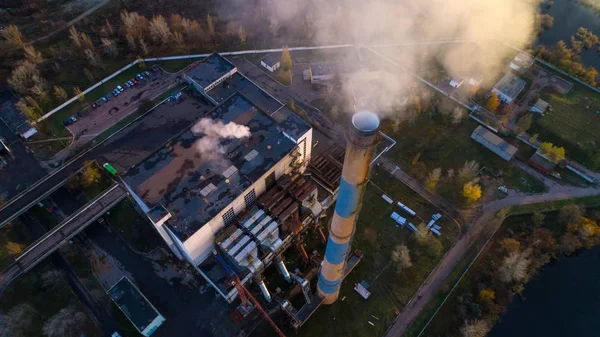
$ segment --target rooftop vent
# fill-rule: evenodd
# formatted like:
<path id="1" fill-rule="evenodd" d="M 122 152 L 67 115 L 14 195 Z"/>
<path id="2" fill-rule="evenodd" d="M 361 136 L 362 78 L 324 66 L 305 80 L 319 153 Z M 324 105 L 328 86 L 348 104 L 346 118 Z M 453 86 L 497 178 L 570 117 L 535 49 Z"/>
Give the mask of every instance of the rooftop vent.
<path id="1" fill-rule="evenodd" d="M 246 161 L 251 161 L 253 159 L 259 154 L 258 151 L 254 150 L 251 151 L 244 157 Z"/>
<path id="2" fill-rule="evenodd" d="M 226 178 L 228 178 L 230 177 L 238 171 L 238 169 L 233 165 L 227 169 L 227 170 L 223 172 L 223 176 Z"/>
<path id="3" fill-rule="evenodd" d="M 205 197 L 213 191 L 216 190 L 216 186 L 213 184 L 211 183 L 208 185 L 200 191 L 201 195 Z"/>

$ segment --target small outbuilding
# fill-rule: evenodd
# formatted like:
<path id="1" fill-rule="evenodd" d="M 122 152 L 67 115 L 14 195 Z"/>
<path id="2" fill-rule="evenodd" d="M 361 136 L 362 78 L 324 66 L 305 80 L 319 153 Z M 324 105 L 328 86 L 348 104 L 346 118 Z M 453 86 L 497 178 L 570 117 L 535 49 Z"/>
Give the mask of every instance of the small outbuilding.
<path id="1" fill-rule="evenodd" d="M 449 85 L 454 88 L 458 88 L 464 83 L 464 79 L 460 76 L 455 74 L 453 74 L 450 81 Z"/>
<path id="2" fill-rule="evenodd" d="M 517 148 L 496 135 L 488 130 L 482 126 L 478 126 L 472 134 L 471 137 L 474 140 L 487 148 L 505 160 L 509 162 L 518 150 Z"/>
<path id="3" fill-rule="evenodd" d="M 538 99 L 536 103 L 531 107 L 529 111 L 543 114 L 548 108 L 549 107 L 549 103 L 541 99 Z"/>
<path id="4" fill-rule="evenodd" d="M 272 54 L 268 54 L 262 58 L 260 62 L 261 62 L 261 66 L 272 72 L 276 71 L 280 66 L 280 58 L 275 56 Z"/>
<path id="5" fill-rule="evenodd" d="M 472 86 L 480 86 L 483 81 L 483 77 L 480 75 L 472 75 L 469 80 L 469 84 Z"/>
<path id="6" fill-rule="evenodd" d="M 533 155 L 530 159 L 529 158 L 528 164 L 537 169 L 543 172 L 543 173 L 550 174 L 552 173 L 557 164 L 558 163 L 556 163 L 545 156 L 538 150 Z"/>
<path id="7" fill-rule="evenodd" d="M 513 101 L 522 92 L 526 85 L 526 81 L 522 79 L 510 72 L 509 72 L 496 84 L 492 90 L 492 92 L 497 92 L 499 98 L 503 103 L 507 104 Z"/>
<path id="8" fill-rule="evenodd" d="M 524 52 L 520 52 L 511 62 L 509 66 L 512 69 L 520 72 L 524 72 L 532 66 L 535 60 L 533 56 L 529 54 Z"/>

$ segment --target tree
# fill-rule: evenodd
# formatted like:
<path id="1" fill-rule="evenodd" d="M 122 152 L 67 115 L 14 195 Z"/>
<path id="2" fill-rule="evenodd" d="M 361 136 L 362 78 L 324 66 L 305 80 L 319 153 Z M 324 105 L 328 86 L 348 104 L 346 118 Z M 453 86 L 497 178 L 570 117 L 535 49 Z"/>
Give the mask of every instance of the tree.
<path id="1" fill-rule="evenodd" d="M 529 143 L 534 144 L 537 142 L 539 135 L 537 132 L 536 134 L 532 135 L 529 139 Z"/>
<path id="2" fill-rule="evenodd" d="M 441 168 L 434 168 L 429 174 L 426 179 L 425 182 L 425 187 L 428 191 L 434 193 L 441 176 L 442 173 Z"/>
<path id="3" fill-rule="evenodd" d="M 480 301 L 485 302 L 490 302 L 494 301 L 495 297 L 495 291 L 491 289 L 483 289 L 479 291 L 478 297 Z"/>
<path id="4" fill-rule="evenodd" d="M 39 317 L 39 313 L 33 306 L 28 303 L 23 303 L 12 307 L 6 315 L 0 315 L 0 337 L 23 337 L 37 335 L 36 331 L 34 331 L 35 324 L 34 323 Z"/>
<path id="5" fill-rule="evenodd" d="M 550 30 L 548 29 L 552 28 L 554 22 L 554 18 L 550 15 L 546 14 L 538 14 L 538 22 L 541 28 L 545 30 Z"/>
<path id="6" fill-rule="evenodd" d="M 73 306 L 62 309 L 56 314 L 48 319 L 44 324 L 42 330 L 43 334 L 48 337 L 75 337 L 81 335 L 81 330 L 87 318 L 85 314 L 76 310 Z"/>
<path id="7" fill-rule="evenodd" d="M 64 88 L 58 86 L 54 86 L 53 93 L 56 99 L 60 101 L 61 102 L 63 102 L 67 100 L 68 96 Z"/>
<path id="8" fill-rule="evenodd" d="M 538 149 L 543 155 L 547 157 L 551 160 L 556 163 L 562 161 L 565 157 L 565 149 L 562 147 L 558 147 L 549 142 L 544 142 Z"/>
<path id="9" fill-rule="evenodd" d="M 414 165 L 419 161 L 421 153 L 419 151 L 413 158 L 413 159 L 411 163 L 413 165 Z"/>
<path id="10" fill-rule="evenodd" d="M 600 241 L 600 226 L 594 221 L 586 217 L 581 217 L 579 223 L 569 225 L 569 231 L 577 235 L 582 243 L 589 248 L 596 244 Z"/>
<path id="11" fill-rule="evenodd" d="M 7 81 L 9 85 L 17 91 L 22 94 L 27 94 L 31 93 L 30 89 L 36 86 L 44 87 L 45 83 L 41 77 L 40 73 L 36 66 L 36 64 L 28 60 L 25 60 L 16 67 L 11 74 L 11 77 Z"/>
<path id="12" fill-rule="evenodd" d="M 16 47 L 22 48 L 25 44 L 23 40 L 23 36 L 19 29 L 16 25 L 8 25 L 1 33 L 3 37 L 12 45 Z"/>
<path id="13" fill-rule="evenodd" d="M 102 176 L 100 170 L 94 161 L 86 161 L 82 170 L 80 178 L 80 181 L 83 186 L 88 186 L 95 183 L 99 182 Z"/>
<path id="14" fill-rule="evenodd" d="M 144 55 L 148 55 L 149 51 L 149 49 L 144 40 L 142 39 L 139 40 L 141 50 Z"/>
<path id="15" fill-rule="evenodd" d="M 81 47 L 84 49 L 94 49 L 94 45 L 90 37 L 85 33 L 80 33 L 80 35 Z"/>
<path id="16" fill-rule="evenodd" d="M 583 215 L 583 209 L 581 206 L 574 204 L 568 205 L 561 208 L 559 212 L 559 222 L 565 226 L 579 223 L 579 222 Z"/>
<path id="17" fill-rule="evenodd" d="M 504 258 L 502 265 L 499 269 L 500 280 L 506 283 L 517 281 L 523 281 L 527 276 L 528 268 L 531 261 L 529 258 L 530 253 L 529 249 L 524 251 L 515 251 L 511 252 L 508 256 Z"/>
<path id="18" fill-rule="evenodd" d="M 518 120 L 516 127 L 516 131 L 517 135 L 521 135 L 527 131 L 531 126 L 533 119 L 532 115 L 531 113 L 527 113 L 527 114 Z"/>
<path id="19" fill-rule="evenodd" d="M 494 91 L 488 100 L 487 105 L 487 109 L 492 112 L 496 112 L 500 104 L 500 100 L 496 91 Z"/>
<path id="20" fill-rule="evenodd" d="M 505 238 L 499 241 L 500 246 L 505 253 L 508 254 L 520 251 L 521 246 L 520 242 L 512 238 Z"/>
<path id="21" fill-rule="evenodd" d="M 292 67 L 292 60 L 290 52 L 287 46 L 284 46 L 283 48 L 280 62 L 282 67 L 284 70 L 285 71 L 289 71 Z"/>
<path id="22" fill-rule="evenodd" d="M 178 47 L 180 48 L 184 48 L 185 49 L 183 34 L 179 32 L 174 32 L 173 35 L 173 39 Z"/>
<path id="23" fill-rule="evenodd" d="M 101 60 L 98 54 L 96 53 L 91 49 L 85 49 L 84 53 L 85 53 L 87 59 L 91 66 L 101 67 L 102 65 Z"/>
<path id="24" fill-rule="evenodd" d="M 84 68 L 84 73 L 86 77 L 90 82 L 94 82 L 94 77 L 90 70 L 86 68 Z"/>
<path id="25" fill-rule="evenodd" d="M 241 24 L 238 30 L 238 35 L 240 42 L 241 45 L 245 45 L 247 37 L 246 31 L 242 25 Z"/>
<path id="26" fill-rule="evenodd" d="M 169 23 L 172 31 L 182 33 L 183 31 L 183 23 L 184 19 L 178 14 L 172 14 L 169 18 Z"/>
<path id="27" fill-rule="evenodd" d="M 25 245 L 19 243 L 8 241 L 5 246 L 6 250 L 10 256 L 16 256 L 20 254 L 25 246 Z"/>
<path id="28" fill-rule="evenodd" d="M 103 46 L 104 52 L 108 55 L 114 57 L 118 55 L 118 50 L 115 41 L 111 39 L 107 38 L 101 38 L 101 42 Z"/>
<path id="29" fill-rule="evenodd" d="M 54 269 L 48 271 L 43 273 L 41 277 L 42 283 L 42 287 L 46 289 L 58 287 L 60 285 L 64 282 L 64 278 L 62 272 L 58 270 Z"/>
<path id="30" fill-rule="evenodd" d="M 464 181 L 469 181 L 475 178 L 476 177 L 478 172 L 479 172 L 480 166 L 475 160 L 471 160 L 473 161 L 466 161 L 462 167 L 460 169 L 458 173 L 459 177 Z"/>
<path id="31" fill-rule="evenodd" d="M 414 237 L 419 244 L 424 245 L 428 243 L 428 242 L 432 237 L 430 232 L 429 229 L 424 222 L 421 222 L 421 223 L 417 225 L 417 230 Z"/>
<path id="32" fill-rule="evenodd" d="M 138 67 L 141 69 L 146 69 L 146 64 L 144 60 L 144 59 L 139 56 L 137 57 L 138 63 Z"/>
<path id="33" fill-rule="evenodd" d="M 82 47 L 81 42 L 81 38 L 79 33 L 75 27 L 76 26 L 72 26 L 69 28 L 69 32 L 70 38 L 72 41 L 75 47 L 79 49 Z"/>
<path id="34" fill-rule="evenodd" d="M 159 42 L 162 44 L 167 44 L 170 40 L 172 36 L 172 33 L 164 17 L 160 15 L 154 16 L 150 22 L 150 33 L 155 42 Z"/>
<path id="35" fill-rule="evenodd" d="M 25 56 L 26 59 L 31 62 L 35 64 L 39 64 L 42 63 L 43 59 L 41 53 L 35 50 L 34 46 L 28 45 L 30 46 L 24 46 L 23 48 Z"/>
<path id="36" fill-rule="evenodd" d="M 207 25 L 208 33 L 210 34 L 211 38 L 214 38 L 215 36 L 215 30 L 211 15 L 210 17 L 210 14 L 207 14 Z"/>
<path id="37" fill-rule="evenodd" d="M 532 216 L 532 220 L 535 226 L 539 226 L 538 227 L 544 224 L 545 219 L 545 215 L 543 213 L 539 212 L 535 212 Z"/>
<path id="38" fill-rule="evenodd" d="M 28 121 L 32 123 L 36 122 L 39 117 L 39 113 L 35 112 L 34 108 L 30 106 L 24 98 L 22 98 L 17 101 L 16 105 L 19 111 L 26 117 Z"/>
<path id="39" fill-rule="evenodd" d="M 75 87 L 71 90 L 73 90 L 73 94 L 78 97 L 78 100 L 83 103 L 85 103 L 85 96 L 84 94 L 79 87 Z"/>
<path id="40" fill-rule="evenodd" d="M 465 321 L 464 325 L 460 328 L 460 332 L 463 337 L 485 337 L 491 328 L 491 324 L 487 321 L 478 319 L 479 320 L 469 321 L 470 322 Z"/>
<path id="41" fill-rule="evenodd" d="M 569 255 L 583 247 L 583 244 L 579 237 L 571 233 L 565 233 L 562 238 L 561 240 L 560 247 L 561 252 L 565 254 Z"/>
<path id="42" fill-rule="evenodd" d="M 396 263 L 396 266 L 399 272 L 406 268 L 410 268 L 412 265 L 409 248 L 405 245 L 397 245 L 393 251 L 391 257 L 392 261 Z"/>
<path id="43" fill-rule="evenodd" d="M 477 183 L 473 182 L 468 182 L 463 185 L 463 195 L 468 204 L 471 204 L 481 198 L 482 194 L 482 192 L 481 188 Z"/>
<path id="44" fill-rule="evenodd" d="M 144 38 L 148 29 L 149 24 L 147 18 L 141 15 L 136 12 L 132 12 L 122 11 L 120 17 L 122 21 L 125 28 L 125 35 L 129 42 L 129 38 L 133 41 L 138 40 Z M 130 43 L 130 47 L 132 46 Z"/>

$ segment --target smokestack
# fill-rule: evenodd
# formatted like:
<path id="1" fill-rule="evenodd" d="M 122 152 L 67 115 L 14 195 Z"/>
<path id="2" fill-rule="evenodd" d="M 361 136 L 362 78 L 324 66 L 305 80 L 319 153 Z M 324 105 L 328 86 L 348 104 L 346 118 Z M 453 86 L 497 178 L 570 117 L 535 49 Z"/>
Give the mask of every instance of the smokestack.
<path id="1" fill-rule="evenodd" d="M 352 118 L 353 127 L 347 132 L 347 144 L 338 197 L 329 232 L 329 236 L 326 248 L 325 257 L 320 271 L 317 289 L 320 295 L 324 297 L 324 304 L 332 304 L 337 300 L 343 275 L 343 271 L 354 233 L 363 195 L 374 150 L 379 141 L 379 118 L 374 112 L 357 112 Z"/>

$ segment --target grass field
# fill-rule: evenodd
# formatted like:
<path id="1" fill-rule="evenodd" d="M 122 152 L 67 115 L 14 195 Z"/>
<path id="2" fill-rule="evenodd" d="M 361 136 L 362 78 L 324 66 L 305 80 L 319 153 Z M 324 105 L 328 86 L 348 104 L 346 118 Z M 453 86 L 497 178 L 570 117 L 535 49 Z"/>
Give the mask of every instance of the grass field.
<path id="1" fill-rule="evenodd" d="M 416 212 L 417 216 L 427 220 L 439 210 L 401 183 L 393 178 L 385 171 L 375 168 L 373 173 L 372 182 L 367 186 L 352 248 L 359 249 L 364 253 L 363 259 L 342 285 L 340 299 L 332 306 L 323 306 L 299 331 L 302 336 L 381 336 L 393 322 L 397 313 L 402 310 L 451 244 L 458 232 L 458 228 L 448 217 L 443 217 L 439 223 L 442 227 L 441 251 L 436 254 L 418 245 L 412 237 L 414 235 L 407 229 L 397 228 L 390 216 L 392 211 L 401 212 L 397 206 L 388 204 L 381 197 L 383 191 L 394 200 L 400 200 Z M 409 247 L 413 266 L 399 273 L 394 264 L 388 265 L 391 260 L 391 254 L 396 245 L 405 244 Z M 369 283 L 371 295 L 366 301 L 353 290 L 354 285 L 364 280 Z M 340 320 L 335 326 L 331 323 L 336 319 Z M 419 219 L 410 219 L 416 225 Z M 373 322 L 374 326 L 370 325 L 368 321 Z"/>
<path id="2" fill-rule="evenodd" d="M 417 116 L 414 122 L 403 122 L 399 128 L 386 133 L 399 142 L 390 152 L 388 157 L 398 163 L 401 167 L 410 171 L 413 159 L 419 153 L 419 160 L 424 162 L 427 173 L 436 167 L 441 167 L 444 173 L 450 169 L 459 170 L 466 161 L 474 160 L 494 172 L 501 171 L 502 175 L 501 179 L 507 187 L 527 192 L 541 192 L 545 190 L 543 183 L 521 170 L 513 164 L 505 161 L 486 148 L 472 140 L 470 136 L 479 124 L 465 117 L 459 124 L 452 124 L 447 116 L 434 112 L 425 112 Z"/>
<path id="3" fill-rule="evenodd" d="M 529 132 L 530 134 L 539 133 L 539 139 L 543 141 L 549 141 L 566 149 L 567 156 L 571 157 L 592 169 L 600 170 L 600 162 L 598 148 L 600 144 L 600 94 L 576 82 L 570 92 L 566 95 L 555 93 L 544 93 L 541 98 L 551 104 L 551 108 L 542 116 L 537 118 Z"/>

